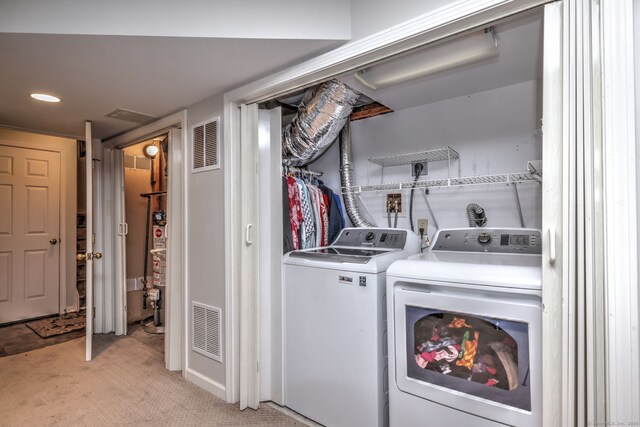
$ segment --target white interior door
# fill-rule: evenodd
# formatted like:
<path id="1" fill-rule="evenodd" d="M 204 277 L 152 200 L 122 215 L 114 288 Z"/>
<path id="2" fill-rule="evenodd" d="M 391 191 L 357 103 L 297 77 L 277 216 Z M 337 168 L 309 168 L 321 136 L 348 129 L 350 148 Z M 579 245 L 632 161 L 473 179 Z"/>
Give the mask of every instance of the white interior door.
<path id="1" fill-rule="evenodd" d="M 182 134 L 180 129 L 174 128 L 169 131 L 168 139 L 168 155 L 169 172 L 167 189 L 167 213 L 168 219 L 166 232 L 168 241 L 167 248 L 166 290 L 165 295 L 165 366 L 167 370 L 177 371 L 183 369 L 182 356 L 183 326 L 182 320 L 183 294 L 182 282 L 184 261 L 182 257 L 182 240 L 181 228 L 184 222 L 183 218 L 183 176 L 181 172 Z"/>
<path id="2" fill-rule="evenodd" d="M 282 377 L 282 262 L 283 247 L 282 243 L 283 223 L 282 191 L 281 152 L 281 108 L 259 111 L 259 182 L 264 184 L 271 191 L 259 191 L 260 210 L 259 215 L 260 228 L 259 237 L 260 317 L 259 321 L 260 325 L 260 400 L 284 404 Z"/>
<path id="3" fill-rule="evenodd" d="M 257 104 L 241 105 L 240 154 L 241 190 L 241 198 L 242 226 L 244 230 L 244 241 L 241 246 L 240 299 L 240 409 L 251 408 L 256 410 L 259 406 L 259 380 L 258 363 L 259 341 L 259 281 L 258 202 L 259 187 L 258 172 L 258 108 Z"/>
<path id="4" fill-rule="evenodd" d="M 94 228 L 94 202 L 93 198 L 94 190 L 94 168 L 91 123 L 86 121 L 85 128 L 85 140 L 86 154 L 85 158 L 86 174 L 86 204 L 85 208 L 86 222 L 86 253 L 77 255 L 78 259 L 86 261 L 86 361 L 92 360 L 92 340 L 94 328 L 95 307 L 94 296 L 94 263 L 102 258 L 102 253 L 94 252 L 95 235 Z"/>
<path id="5" fill-rule="evenodd" d="M 563 3 L 557 2 L 545 6 L 544 19 L 543 102 L 543 163 L 544 167 L 543 190 L 543 214 L 542 218 L 543 232 L 542 270 L 543 274 L 543 327 L 542 366 L 543 426 L 575 425 L 571 420 L 574 406 L 572 387 L 569 380 L 573 370 L 572 362 L 571 327 L 568 313 L 573 311 L 570 307 L 569 284 L 571 267 L 570 247 L 572 226 L 568 222 L 569 212 L 572 208 L 571 171 L 566 165 L 570 162 L 569 126 L 562 125 L 570 122 L 567 111 L 569 79 L 564 79 L 563 56 Z"/>
<path id="6" fill-rule="evenodd" d="M 128 225 L 126 222 L 125 210 L 124 163 L 124 151 L 121 149 L 116 149 L 114 153 L 114 163 L 116 196 L 114 197 L 116 230 L 115 253 L 116 260 L 115 264 L 116 276 L 116 284 L 115 288 L 117 304 L 116 307 L 120 308 L 116 314 L 116 325 L 115 329 L 116 335 L 126 335 L 128 331 L 127 324 L 126 263 L 126 237 L 128 233 Z"/>
<path id="7" fill-rule="evenodd" d="M 57 313 L 59 308 L 60 280 L 60 188 L 61 171 L 60 166 L 60 153 L 33 149 L 21 148 L 2 145 L 0 149 L 0 324 L 8 322 Z"/>
<path id="8" fill-rule="evenodd" d="M 94 310 L 93 287 L 93 265 L 92 261 L 93 255 L 93 157 L 92 140 L 91 123 L 86 121 L 85 132 L 85 143 L 86 153 L 85 157 L 86 177 L 86 204 L 85 208 L 86 234 L 86 253 L 83 255 L 86 262 L 86 359 L 89 362 L 92 358 L 93 314 Z"/>

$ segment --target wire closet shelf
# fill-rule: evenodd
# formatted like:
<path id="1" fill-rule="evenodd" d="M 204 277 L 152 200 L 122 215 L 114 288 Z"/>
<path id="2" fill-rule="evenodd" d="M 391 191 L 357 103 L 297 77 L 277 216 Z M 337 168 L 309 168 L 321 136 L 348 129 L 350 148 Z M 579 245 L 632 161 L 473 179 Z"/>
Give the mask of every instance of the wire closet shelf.
<path id="1" fill-rule="evenodd" d="M 448 161 L 460 158 L 459 153 L 450 147 L 420 152 L 383 157 L 369 158 L 369 162 L 377 164 L 383 167 L 405 165 L 419 162 Z"/>
<path id="2" fill-rule="evenodd" d="M 427 162 L 442 161 L 447 161 L 447 178 L 441 178 L 415 181 L 413 180 L 389 183 L 371 184 L 346 187 L 342 187 L 342 192 L 357 192 L 355 193 L 382 191 L 394 191 L 415 188 L 444 188 L 481 185 L 506 185 L 533 182 L 541 182 L 541 171 L 532 164 L 536 162 L 528 162 L 528 171 L 511 173 L 461 177 L 460 156 L 458 152 L 450 147 L 420 152 L 383 157 L 369 158 L 369 162 L 383 167 L 396 166 Z M 451 160 L 457 160 L 458 165 L 458 177 L 451 177 Z"/>
<path id="3" fill-rule="evenodd" d="M 445 178 L 417 181 L 407 181 L 391 183 L 376 184 L 346 187 L 342 187 L 342 191 L 361 192 L 400 190 L 415 188 L 442 188 L 481 185 L 505 185 L 532 182 L 541 182 L 540 176 L 537 173 L 523 172 L 513 173 L 466 177 L 449 178 Z"/>

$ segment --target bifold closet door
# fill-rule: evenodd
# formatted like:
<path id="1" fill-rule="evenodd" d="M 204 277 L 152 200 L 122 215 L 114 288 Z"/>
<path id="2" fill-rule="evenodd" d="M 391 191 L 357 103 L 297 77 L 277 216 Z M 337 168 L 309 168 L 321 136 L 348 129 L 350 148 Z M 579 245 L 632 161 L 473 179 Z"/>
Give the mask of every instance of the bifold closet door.
<path id="1" fill-rule="evenodd" d="M 78 261 L 84 261 L 86 265 L 86 309 L 85 313 L 86 317 L 86 361 L 92 360 L 92 339 L 94 331 L 95 310 L 94 291 L 94 263 L 99 261 L 102 257 L 102 253 L 98 252 L 94 252 L 95 237 L 94 224 L 94 155 L 91 122 L 85 122 L 85 139 L 86 195 L 85 216 L 86 228 L 86 243 L 85 252 L 81 252 L 77 253 L 76 257 Z"/>
<path id="2" fill-rule="evenodd" d="M 571 348 L 569 319 L 564 314 L 568 306 L 562 303 L 568 301 L 569 280 L 565 275 L 571 262 L 566 245 L 569 241 L 567 237 L 572 227 L 565 221 L 569 211 L 574 209 L 571 204 L 571 195 L 576 193 L 571 187 L 572 178 L 566 166 L 569 162 L 571 146 L 568 135 L 568 130 L 562 123 L 568 108 L 568 79 L 564 79 L 564 64 L 563 47 L 564 43 L 563 24 L 564 2 L 556 2 L 544 6 L 543 75 L 543 161 L 544 168 L 543 189 L 542 237 L 543 241 L 542 261 L 543 283 L 543 344 L 542 348 L 543 426 L 567 425 L 573 403 L 572 385 L 568 383 L 574 366 L 563 350 Z"/>
<path id="3" fill-rule="evenodd" d="M 259 111 L 259 181 L 261 188 L 259 195 L 259 253 L 259 286 L 260 292 L 259 307 L 260 317 L 259 321 L 260 345 L 259 351 L 260 363 L 260 401 L 271 401 L 283 405 L 282 348 L 282 284 L 283 224 L 283 197 L 288 197 L 282 193 L 282 153 L 281 144 L 282 116 L 281 107 L 276 109 Z"/>
<path id="4" fill-rule="evenodd" d="M 239 374 L 240 410 L 250 408 L 255 409 L 259 408 L 259 394 L 260 390 L 258 366 L 259 342 L 259 301 L 260 297 L 259 280 L 259 229 L 258 196 L 260 192 L 260 186 L 258 174 L 258 104 L 240 105 L 240 183 L 241 193 L 237 196 L 241 198 L 241 225 L 243 229 L 243 240 L 240 251 L 241 260 L 240 277 L 240 293 L 239 355 L 240 365 Z"/>

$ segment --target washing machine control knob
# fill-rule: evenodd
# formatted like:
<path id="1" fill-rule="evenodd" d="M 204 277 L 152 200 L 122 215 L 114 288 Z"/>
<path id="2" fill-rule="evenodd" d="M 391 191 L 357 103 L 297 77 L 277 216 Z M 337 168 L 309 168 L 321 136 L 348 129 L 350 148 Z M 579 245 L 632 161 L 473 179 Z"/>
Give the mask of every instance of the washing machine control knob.
<path id="1" fill-rule="evenodd" d="M 368 241 L 370 241 L 374 239 L 375 237 L 375 233 L 371 231 L 370 231 L 366 233 L 365 238 Z"/>
<path id="2" fill-rule="evenodd" d="M 477 240 L 479 244 L 483 245 L 487 245 L 491 243 L 492 241 L 492 236 L 488 233 L 484 232 L 479 234 Z"/>

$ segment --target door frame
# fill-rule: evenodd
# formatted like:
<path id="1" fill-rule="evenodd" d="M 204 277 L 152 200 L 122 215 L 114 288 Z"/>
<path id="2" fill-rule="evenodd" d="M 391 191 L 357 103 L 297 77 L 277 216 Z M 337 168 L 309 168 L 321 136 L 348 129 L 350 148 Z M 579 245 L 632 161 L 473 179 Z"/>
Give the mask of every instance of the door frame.
<path id="1" fill-rule="evenodd" d="M 240 129 L 247 123 L 240 123 L 239 109 L 241 104 L 257 103 L 295 90 L 304 88 L 385 58 L 465 31 L 551 2 L 551 0 L 470 0 L 443 7 L 401 24 L 359 40 L 348 43 L 332 51 L 270 76 L 263 78 L 224 94 L 224 118 L 225 122 L 224 143 L 227 148 L 225 152 L 225 222 L 226 272 L 225 282 L 226 310 L 225 314 L 227 402 L 237 402 L 240 398 L 240 382 L 239 365 L 243 356 L 239 351 L 240 321 L 240 297 L 238 278 L 243 270 L 243 261 L 240 248 L 243 237 L 242 233 L 247 224 L 243 223 L 240 198 L 232 195 L 258 198 L 255 189 L 244 189 L 240 183 Z M 559 404 L 566 407 L 570 403 L 563 394 L 562 399 L 556 399 L 555 390 L 550 390 L 544 403 L 553 406 L 552 413 L 557 413 Z M 562 324 L 570 308 L 563 306 L 561 311 L 555 311 L 553 315 L 558 324 Z M 563 229 L 560 239 L 565 242 L 569 241 L 569 229 Z M 561 285 L 568 286 L 570 278 L 564 278 Z M 568 215 L 563 206 L 562 216 Z M 563 85 L 570 85 L 570 81 L 564 81 Z"/>
<path id="2" fill-rule="evenodd" d="M 115 318 L 111 324 L 105 326 L 104 332 L 115 331 L 116 335 L 123 335 L 126 322 L 125 302 L 126 298 L 126 285 L 121 276 L 123 260 L 117 257 L 119 211 L 116 207 L 124 204 L 122 191 L 118 191 L 118 172 L 115 168 L 118 163 L 115 159 L 119 149 L 142 142 L 160 134 L 175 132 L 181 140 L 170 145 L 168 162 L 169 174 L 169 182 L 167 206 L 170 213 L 167 223 L 168 244 L 167 249 L 167 282 L 168 296 L 165 308 L 167 323 L 165 327 L 165 368 L 172 371 L 181 370 L 184 376 L 187 357 L 186 334 L 187 330 L 186 287 L 187 280 L 186 261 L 186 208 L 186 180 L 187 169 L 185 161 L 187 138 L 187 111 L 183 110 L 164 118 L 105 141 L 104 145 L 103 185 L 104 205 L 113 207 L 104 210 L 105 244 L 105 281 L 112 284 L 111 294 L 116 296 L 113 306 Z"/>
<path id="3" fill-rule="evenodd" d="M 24 131 L 0 127 L 0 144 L 14 147 L 56 152 L 60 153 L 60 168 L 61 172 L 60 189 L 60 252 L 59 292 L 58 309 L 59 314 L 77 310 L 77 304 L 67 305 L 66 301 L 68 294 L 65 284 L 72 278 L 75 284 L 76 263 L 75 258 L 76 250 L 75 246 L 76 238 L 77 161 L 77 140 L 70 137 L 56 136 L 41 134 L 34 131 Z"/>

